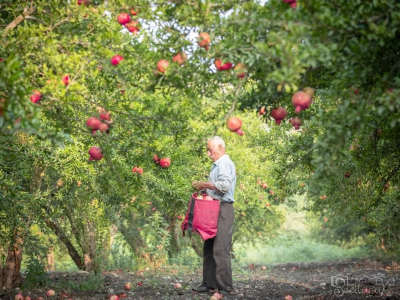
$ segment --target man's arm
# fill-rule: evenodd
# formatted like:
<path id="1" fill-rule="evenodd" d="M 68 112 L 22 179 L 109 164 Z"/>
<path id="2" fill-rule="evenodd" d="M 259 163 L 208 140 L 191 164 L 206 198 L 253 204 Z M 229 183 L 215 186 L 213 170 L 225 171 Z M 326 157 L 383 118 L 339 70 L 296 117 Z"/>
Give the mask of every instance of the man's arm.
<path id="1" fill-rule="evenodd" d="M 192 185 L 195 189 L 201 190 L 206 189 L 216 190 L 222 193 L 226 193 L 229 189 L 231 186 L 232 180 L 231 171 L 228 163 L 222 163 L 220 165 L 219 163 L 218 177 L 217 181 L 215 183 L 211 182 L 207 182 L 201 181 L 197 182 L 193 182 Z"/>

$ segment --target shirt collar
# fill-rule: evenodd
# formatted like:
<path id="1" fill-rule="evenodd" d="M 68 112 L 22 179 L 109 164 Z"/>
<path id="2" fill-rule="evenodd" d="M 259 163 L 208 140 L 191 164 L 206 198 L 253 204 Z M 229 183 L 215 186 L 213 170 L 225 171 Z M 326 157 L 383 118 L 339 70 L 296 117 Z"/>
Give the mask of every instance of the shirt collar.
<path id="1" fill-rule="evenodd" d="M 228 154 L 225 154 L 221 156 L 217 161 L 213 162 L 213 165 L 217 166 L 223 159 L 224 158 L 226 157 L 229 158 Z"/>

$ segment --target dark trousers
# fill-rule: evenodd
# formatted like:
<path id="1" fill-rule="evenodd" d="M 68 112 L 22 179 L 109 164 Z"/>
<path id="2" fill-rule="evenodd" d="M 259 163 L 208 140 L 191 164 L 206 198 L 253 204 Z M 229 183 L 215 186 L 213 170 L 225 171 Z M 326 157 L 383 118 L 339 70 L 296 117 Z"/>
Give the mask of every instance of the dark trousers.
<path id="1" fill-rule="evenodd" d="M 204 243 L 203 276 L 203 282 L 202 284 L 210 288 L 217 288 L 223 290 L 229 291 L 233 289 L 232 284 L 231 256 L 230 251 L 232 244 L 232 238 L 234 219 L 234 211 L 232 203 L 221 202 L 220 211 L 219 213 L 217 234 L 214 238 L 206 240 Z"/>

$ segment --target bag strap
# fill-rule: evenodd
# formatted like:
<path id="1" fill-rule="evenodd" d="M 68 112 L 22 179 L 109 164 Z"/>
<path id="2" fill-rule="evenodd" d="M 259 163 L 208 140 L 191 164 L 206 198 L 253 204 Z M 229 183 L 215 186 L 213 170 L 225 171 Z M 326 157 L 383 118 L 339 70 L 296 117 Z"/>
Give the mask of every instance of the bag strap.
<path id="1" fill-rule="evenodd" d="M 192 198 L 190 206 L 188 222 L 188 229 L 189 233 L 193 231 L 193 226 L 194 212 L 195 200 L 196 199 Z"/>

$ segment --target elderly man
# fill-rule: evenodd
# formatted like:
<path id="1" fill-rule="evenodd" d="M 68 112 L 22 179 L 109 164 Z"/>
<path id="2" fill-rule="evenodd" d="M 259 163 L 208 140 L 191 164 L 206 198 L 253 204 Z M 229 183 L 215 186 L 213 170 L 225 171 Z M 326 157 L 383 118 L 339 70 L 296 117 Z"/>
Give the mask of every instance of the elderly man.
<path id="1" fill-rule="evenodd" d="M 197 288 L 197 292 L 206 292 L 217 289 L 222 294 L 233 294 L 231 260 L 230 250 L 232 245 L 232 238 L 234 219 L 234 211 L 233 207 L 236 182 L 236 172 L 234 164 L 225 152 L 225 142 L 218 135 L 207 141 L 207 154 L 214 163 L 213 163 L 208 182 L 201 181 L 192 183 L 192 186 L 198 190 L 203 190 L 215 199 L 220 199 L 220 211 L 218 221 L 218 229 L 217 234 L 214 238 L 204 241 L 203 277 L 203 283 Z"/>

